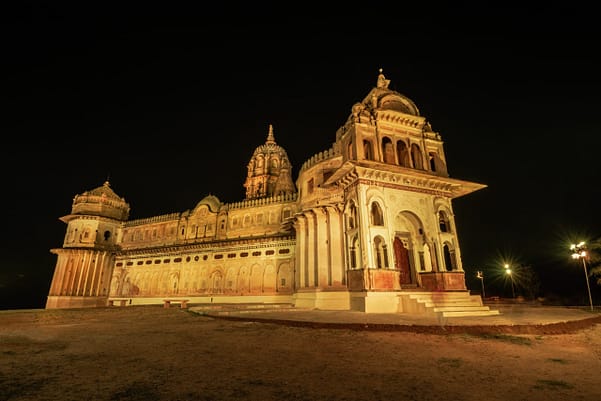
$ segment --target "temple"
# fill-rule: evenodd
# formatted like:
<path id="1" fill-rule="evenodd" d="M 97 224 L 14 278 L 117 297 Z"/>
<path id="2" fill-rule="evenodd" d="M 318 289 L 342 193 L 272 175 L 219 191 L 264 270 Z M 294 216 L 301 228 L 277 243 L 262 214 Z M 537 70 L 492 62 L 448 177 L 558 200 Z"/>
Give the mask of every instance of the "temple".
<path id="1" fill-rule="evenodd" d="M 483 184 L 454 179 L 449 176 L 442 139 L 409 98 L 389 88 L 389 82 L 380 70 L 376 84 L 362 100 L 354 104 L 347 119 L 336 132 L 332 146 L 308 158 L 301 167 L 295 182 L 287 152 L 277 144 L 273 127 L 269 125 L 265 143 L 256 148 L 248 164 L 245 199 L 232 203 L 223 203 L 214 195 L 206 196 L 191 210 L 129 221 L 130 205 L 112 190 L 109 182 L 74 197 L 70 214 L 60 219 L 68 225 L 62 247 L 50 251 L 58 256 L 46 308 L 104 307 L 119 299 L 129 305 L 160 304 L 166 299 L 186 299 L 190 304 L 219 303 L 284 303 L 300 308 L 359 311 L 369 313 L 414 313 L 435 307 L 440 295 L 475 311 L 486 312 L 479 296 L 471 295 L 466 287 L 452 200 L 484 188 Z"/>

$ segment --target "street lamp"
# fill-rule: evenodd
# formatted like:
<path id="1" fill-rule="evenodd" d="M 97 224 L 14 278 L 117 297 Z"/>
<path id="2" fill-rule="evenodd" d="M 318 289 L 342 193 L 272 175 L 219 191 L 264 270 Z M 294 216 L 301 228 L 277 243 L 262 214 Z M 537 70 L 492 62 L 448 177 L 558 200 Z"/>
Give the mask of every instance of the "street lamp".
<path id="1" fill-rule="evenodd" d="M 512 296 L 515 300 L 515 291 L 513 278 L 512 274 L 512 270 L 510 268 L 508 264 L 504 264 L 505 272 L 510 278 L 512 290 Z"/>
<path id="2" fill-rule="evenodd" d="M 569 249 L 572 250 L 572 259 L 582 259 L 583 266 L 585 275 L 588 292 L 590 307 L 591 311 L 593 311 L 593 306 L 591 293 L 588 274 L 587 270 L 586 259 L 587 255 L 586 246 L 585 242 L 581 242 L 576 245 L 572 244 Z"/>
<path id="3" fill-rule="evenodd" d="M 485 298 L 485 294 L 484 281 L 483 282 L 484 278 L 483 273 L 482 271 L 477 271 L 477 278 L 481 280 L 482 293 L 482 297 L 483 299 Z"/>

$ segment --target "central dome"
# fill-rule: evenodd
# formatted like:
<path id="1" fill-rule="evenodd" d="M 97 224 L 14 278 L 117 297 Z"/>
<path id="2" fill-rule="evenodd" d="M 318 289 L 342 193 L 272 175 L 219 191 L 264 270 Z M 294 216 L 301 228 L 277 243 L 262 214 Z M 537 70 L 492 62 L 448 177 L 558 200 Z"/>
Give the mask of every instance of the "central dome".
<path id="1" fill-rule="evenodd" d="M 376 85 L 361 102 L 355 103 L 352 107 L 352 112 L 347 121 L 355 121 L 360 120 L 369 121 L 371 117 L 376 115 L 380 112 L 394 112 L 401 113 L 412 116 L 419 117 L 420 115 L 419 109 L 413 101 L 404 95 L 389 88 L 390 80 L 386 79 L 381 68 Z"/>

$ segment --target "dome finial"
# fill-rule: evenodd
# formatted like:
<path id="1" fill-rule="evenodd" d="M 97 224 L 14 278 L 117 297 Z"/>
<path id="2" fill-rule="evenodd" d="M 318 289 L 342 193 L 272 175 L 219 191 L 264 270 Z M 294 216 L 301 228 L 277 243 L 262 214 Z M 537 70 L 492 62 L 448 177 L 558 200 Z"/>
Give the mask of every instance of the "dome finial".
<path id="1" fill-rule="evenodd" d="M 384 75 L 383 73 L 383 69 L 381 67 L 379 70 L 379 74 L 377 82 L 377 87 L 387 89 L 390 82 L 390 80 L 387 80 Z"/>
<path id="2" fill-rule="evenodd" d="M 273 132 L 273 128 L 272 124 L 269 124 L 269 130 L 267 138 L 266 143 L 275 143 L 274 135 Z"/>

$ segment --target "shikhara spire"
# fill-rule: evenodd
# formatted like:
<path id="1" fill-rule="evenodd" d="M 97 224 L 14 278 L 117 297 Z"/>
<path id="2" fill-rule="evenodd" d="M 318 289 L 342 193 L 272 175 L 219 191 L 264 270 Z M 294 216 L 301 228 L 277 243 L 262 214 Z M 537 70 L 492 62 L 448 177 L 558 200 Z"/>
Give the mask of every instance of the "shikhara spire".
<path id="1" fill-rule="evenodd" d="M 273 131 L 273 125 L 271 124 L 269 124 L 269 129 L 267 138 L 266 142 L 267 144 L 271 144 L 271 143 L 275 144 L 275 141 Z"/>
<path id="2" fill-rule="evenodd" d="M 286 151 L 280 146 L 275 143 L 273 125 L 269 124 L 268 135 L 265 143 L 256 148 L 248 165 L 248 171 L 247 178 L 244 184 L 246 191 L 246 199 L 254 199 L 295 193 L 296 191 L 291 174 L 291 166 Z"/>

